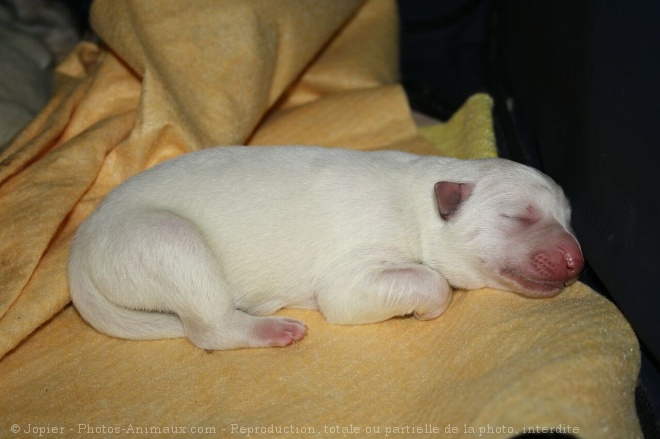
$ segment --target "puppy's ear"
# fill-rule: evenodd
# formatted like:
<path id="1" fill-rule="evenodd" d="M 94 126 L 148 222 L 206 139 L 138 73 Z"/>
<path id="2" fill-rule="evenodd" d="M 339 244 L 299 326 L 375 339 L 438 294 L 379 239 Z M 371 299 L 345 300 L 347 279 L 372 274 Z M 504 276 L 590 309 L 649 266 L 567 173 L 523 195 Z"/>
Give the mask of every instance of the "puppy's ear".
<path id="1" fill-rule="evenodd" d="M 462 203 L 463 203 L 471 196 L 474 184 L 468 183 L 461 183 L 442 181 L 436 183 L 434 189 L 435 195 L 440 216 L 444 220 L 450 220 Z"/>

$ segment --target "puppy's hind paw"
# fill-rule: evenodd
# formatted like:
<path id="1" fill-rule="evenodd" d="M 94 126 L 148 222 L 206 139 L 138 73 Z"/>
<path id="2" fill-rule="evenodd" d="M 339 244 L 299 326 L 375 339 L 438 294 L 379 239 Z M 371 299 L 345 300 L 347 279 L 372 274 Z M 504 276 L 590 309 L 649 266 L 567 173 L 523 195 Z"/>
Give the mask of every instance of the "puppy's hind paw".
<path id="1" fill-rule="evenodd" d="M 297 320 L 283 317 L 266 317 L 261 319 L 256 329 L 256 335 L 267 346 L 281 347 L 288 346 L 295 342 L 303 339 L 307 332 L 307 328 L 305 324 Z"/>

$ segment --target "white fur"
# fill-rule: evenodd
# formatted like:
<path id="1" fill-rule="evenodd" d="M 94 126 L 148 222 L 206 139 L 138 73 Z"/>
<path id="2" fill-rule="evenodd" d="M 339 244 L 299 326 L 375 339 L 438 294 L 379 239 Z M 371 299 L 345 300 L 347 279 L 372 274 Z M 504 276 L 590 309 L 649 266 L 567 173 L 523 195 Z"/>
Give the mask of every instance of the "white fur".
<path id="1" fill-rule="evenodd" d="M 467 161 L 431 156 L 419 156 L 393 151 L 369 152 L 311 147 L 219 147 L 192 153 L 164 163 L 138 175 L 116 188 L 78 230 L 71 249 L 69 277 L 72 298 L 81 315 L 100 331 L 117 337 L 143 339 L 186 336 L 197 346 L 208 349 L 287 345 L 305 336 L 306 327 L 298 321 L 277 317 L 262 317 L 284 307 L 318 308 L 330 323 L 347 324 L 371 323 L 413 313 L 420 319 L 435 318 L 444 312 L 451 300 L 451 286 L 472 289 L 486 286 L 533 294 L 501 275 L 503 266 L 528 270 L 531 247 L 543 246 L 546 233 L 530 233 L 514 221 L 531 204 L 547 227 L 569 233 L 570 208 L 560 188 L 540 172 L 502 159 Z M 474 184 L 471 194 L 448 221 L 440 218 L 433 188 L 438 180 Z"/>

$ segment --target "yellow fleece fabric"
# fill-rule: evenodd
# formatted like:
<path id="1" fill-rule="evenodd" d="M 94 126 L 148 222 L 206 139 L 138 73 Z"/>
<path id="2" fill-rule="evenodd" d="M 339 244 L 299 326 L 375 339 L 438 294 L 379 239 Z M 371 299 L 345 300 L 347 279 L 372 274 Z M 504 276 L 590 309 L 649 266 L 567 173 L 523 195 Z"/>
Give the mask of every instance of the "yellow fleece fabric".
<path id="1" fill-rule="evenodd" d="M 278 313 L 306 321 L 310 332 L 304 340 L 288 348 L 206 352 L 184 340 L 130 341 L 105 337 L 86 324 L 70 304 L 66 275 L 67 250 L 74 230 L 113 187 L 135 173 L 180 154 L 217 145 L 309 144 L 362 149 L 399 149 L 425 154 L 447 154 L 468 158 L 496 155 L 488 95 L 473 95 L 449 122 L 418 132 L 397 77 L 397 20 L 394 0 L 286 0 L 270 1 L 218 0 L 97 0 L 92 7 L 92 23 L 103 44 L 81 43 L 57 69 L 57 91 L 46 108 L 14 141 L 0 159 L 0 437 L 29 437 L 56 432 L 61 437 L 124 437 L 136 434 L 161 438 L 177 432 L 189 437 L 291 437 L 313 432 L 318 437 L 511 437 L 518 433 L 553 430 L 586 438 L 641 438 L 633 397 L 641 355 L 633 332 L 614 305 L 578 282 L 554 299 L 534 300 L 494 290 L 458 291 L 446 313 L 434 321 L 399 318 L 371 326 L 329 326 L 317 311 L 284 309 Z"/>

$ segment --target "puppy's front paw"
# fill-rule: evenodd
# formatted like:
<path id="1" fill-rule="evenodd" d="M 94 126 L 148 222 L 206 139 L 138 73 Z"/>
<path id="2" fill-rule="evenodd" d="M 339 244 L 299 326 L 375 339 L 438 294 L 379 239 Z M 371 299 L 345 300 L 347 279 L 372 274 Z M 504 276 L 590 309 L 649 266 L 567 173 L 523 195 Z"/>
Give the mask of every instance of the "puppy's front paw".
<path id="1" fill-rule="evenodd" d="M 414 317 L 420 320 L 431 320 L 436 318 L 443 314 L 446 309 L 447 308 L 442 308 L 434 310 L 423 312 L 414 311 L 413 316 L 414 314 Z"/>
<path id="2" fill-rule="evenodd" d="M 256 329 L 256 336 L 267 346 L 281 347 L 288 346 L 295 342 L 303 339 L 307 332 L 307 328 L 305 324 L 297 320 L 283 317 L 267 317 L 262 319 Z"/>
<path id="3" fill-rule="evenodd" d="M 433 300 L 423 304 L 413 311 L 413 315 L 420 320 L 431 320 L 441 316 L 448 307 L 451 302 L 452 294 L 450 290 L 441 292 L 439 295 L 434 297 Z"/>

